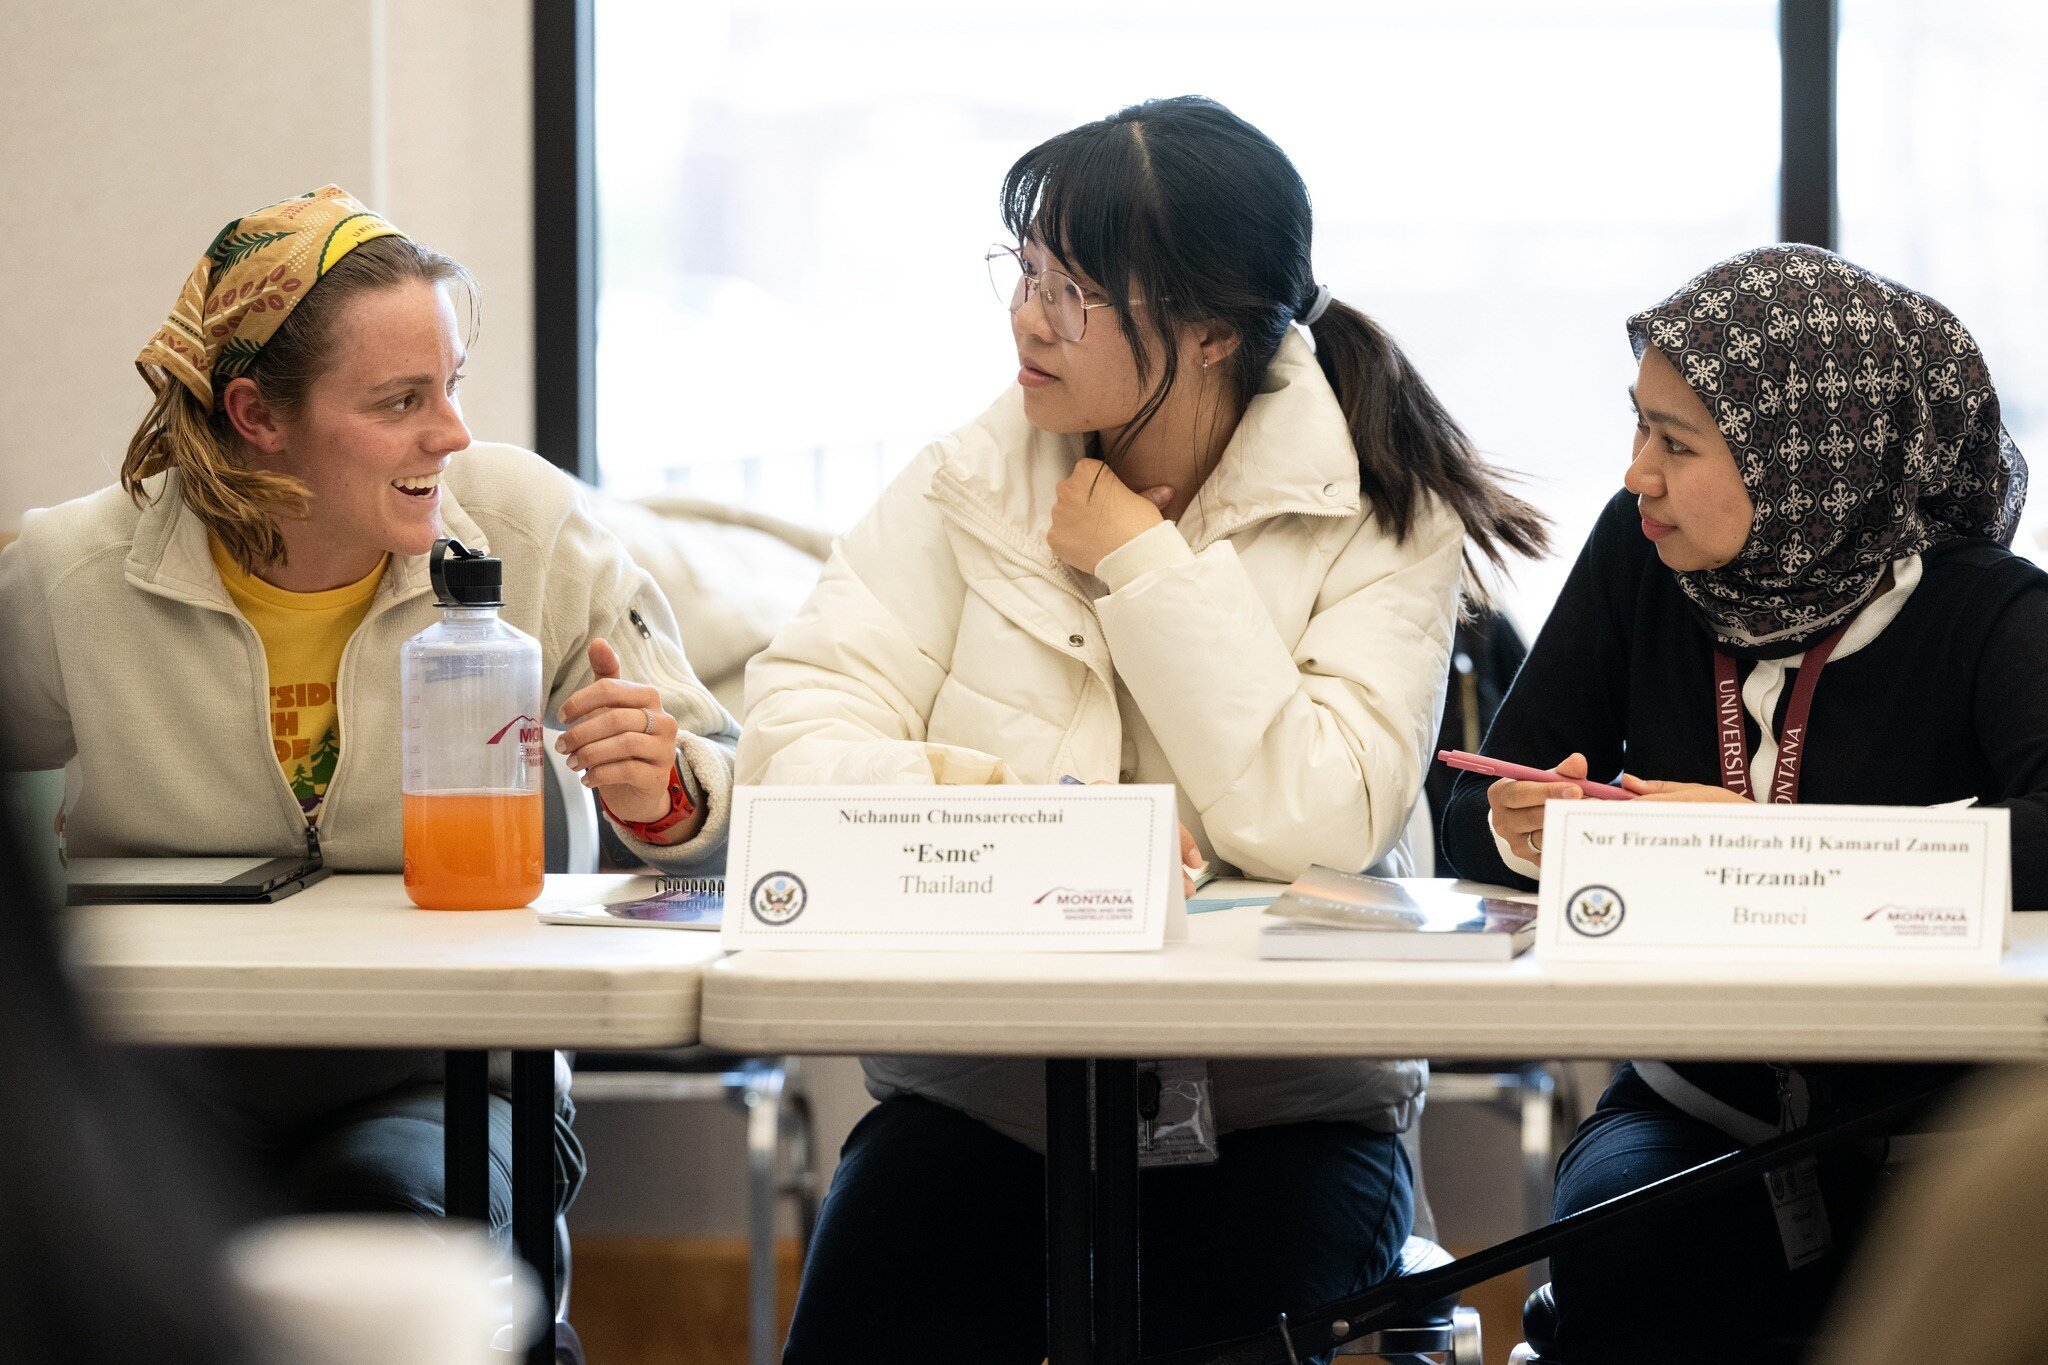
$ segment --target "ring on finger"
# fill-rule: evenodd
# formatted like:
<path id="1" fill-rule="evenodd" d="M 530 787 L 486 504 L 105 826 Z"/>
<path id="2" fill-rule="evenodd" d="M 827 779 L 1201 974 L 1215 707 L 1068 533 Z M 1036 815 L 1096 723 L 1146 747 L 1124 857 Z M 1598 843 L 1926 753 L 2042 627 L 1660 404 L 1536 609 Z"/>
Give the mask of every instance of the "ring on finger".
<path id="1" fill-rule="evenodd" d="M 1541 853 L 1541 830 L 1533 830 L 1528 834 L 1527 839 L 1532 852 Z"/>
<path id="2" fill-rule="evenodd" d="M 642 733 L 652 735 L 655 731 L 655 724 L 651 708 L 641 707 L 645 720 L 645 726 Z"/>

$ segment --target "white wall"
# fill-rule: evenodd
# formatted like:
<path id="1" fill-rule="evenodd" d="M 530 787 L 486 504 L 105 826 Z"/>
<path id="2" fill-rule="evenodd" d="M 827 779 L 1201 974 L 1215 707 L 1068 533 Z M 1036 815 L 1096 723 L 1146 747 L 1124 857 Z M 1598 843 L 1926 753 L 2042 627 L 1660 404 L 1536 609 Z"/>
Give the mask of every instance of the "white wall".
<path id="1" fill-rule="evenodd" d="M 79 496 L 111 481 L 148 395 L 131 362 L 172 305 L 189 270 L 220 227 L 237 215 L 332 180 L 423 241 L 464 261 L 485 286 L 484 328 L 463 393 L 477 435 L 527 444 L 532 438 L 529 9 L 521 0 L 270 0 L 260 5 L 218 0 L 12 0 L 0 10 L 0 283 L 10 314 L 8 358 L 0 364 L 0 532 L 17 530 L 23 510 Z"/>

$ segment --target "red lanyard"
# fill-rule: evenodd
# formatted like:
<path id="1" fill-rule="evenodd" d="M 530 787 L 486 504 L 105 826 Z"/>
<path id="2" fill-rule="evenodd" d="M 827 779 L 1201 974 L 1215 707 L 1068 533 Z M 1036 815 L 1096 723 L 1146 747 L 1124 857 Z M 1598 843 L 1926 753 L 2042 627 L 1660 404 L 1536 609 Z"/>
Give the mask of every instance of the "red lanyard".
<path id="1" fill-rule="evenodd" d="M 1769 797 L 1771 804 L 1789 804 L 1797 802 L 1812 698 L 1821 670 L 1849 627 L 1846 622 L 1807 650 L 1798 669 L 1784 725 L 1779 736 L 1779 752 Z M 1722 786 L 1746 800 L 1754 800 L 1736 661 L 1722 651 L 1715 650 L 1715 701 L 1719 733 L 1719 753 Z"/>

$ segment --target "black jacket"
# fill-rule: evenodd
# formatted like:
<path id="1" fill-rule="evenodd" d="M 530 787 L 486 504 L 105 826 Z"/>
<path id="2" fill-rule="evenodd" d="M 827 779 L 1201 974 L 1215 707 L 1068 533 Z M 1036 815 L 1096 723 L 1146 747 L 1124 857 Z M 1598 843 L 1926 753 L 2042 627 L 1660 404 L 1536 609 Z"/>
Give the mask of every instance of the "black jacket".
<path id="1" fill-rule="evenodd" d="M 1960 539 L 1926 550 L 1921 581 L 1892 623 L 1863 649 L 1829 664 L 1813 697 L 1800 797 L 1811 803 L 1927 805 L 1969 797 L 2010 809 L 2014 905 L 2048 910 L 2048 574 L 1991 542 Z M 1634 496 L 1621 492 L 1604 510 L 1486 737 L 1486 755 L 1544 768 L 1583 751 L 1594 779 L 1611 780 L 1624 770 L 1644 778 L 1718 785 L 1717 725 L 1713 708 L 1713 645 L 1707 630 L 1641 531 Z M 1445 859 L 1460 877 L 1530 886 L 1501 861 L 1488 825 L 1487 778 L 1461 773 L 1443 820 Z M 1708 1088 L 1775 1122 L 1775 1087 L 1750 1073 L 1735 1092 L 1723 1083 Z M 1894 1068 L 1857 1068 L 1835 1088 L 1860 1091 Z M 1694 1073 L 1738 1069 L 1683 1067 L 1689 1078 L 1707 1083 Z M 1750 725 L 1751 753 L 1760 739 Z"/>

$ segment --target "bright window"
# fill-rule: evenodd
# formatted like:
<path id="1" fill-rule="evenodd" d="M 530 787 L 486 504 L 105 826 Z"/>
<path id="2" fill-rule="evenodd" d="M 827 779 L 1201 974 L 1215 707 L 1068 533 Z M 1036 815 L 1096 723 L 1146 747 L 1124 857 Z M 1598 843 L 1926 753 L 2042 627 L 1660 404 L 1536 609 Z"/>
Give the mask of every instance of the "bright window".
<path id="1" fill-rule="evenodd" d="M 1316 271 L 1338 296 L 1380 318 L 1493 458 L 1530 476 L 1529 495 L 1559 519 L 1560 558 L 1516 577 L 1526 625 L 1540 617 L 1602 501 L 1618 487 L 1632 429 L 1623 390 L 1634 370 L 1622 323 L 1712 261 L 1775 237 L 1779 133 L 1776 5 L 1763 1 L 1379 4 L 1342 0 L 1097 0 L 1026 7 L 928 0 L 847 5 L 836 0 L 598 0 L 595 91 L 599 212 L 598 460 L 606 485 L 627 495 L 669 491 L 736 501 L 836 528 L 851 523 L 922 443 L 976 416 L 1015 373 L 1007 322 L 985 282 L 981 253 L 1000 233 L 995 196 L 1005 168 L 1034 142 L 1145 97 L 1194 92 L 1216 97 L 1270 134 L 1297 162 L 1317 206 Z"/>
<path id="2" fill-rule="evenodd" d="M 2042 304 L 2048 300 L 2048 88 L 2039 77 L 2048 60 L 2048 11 L 2030 0 L 1977 0 L 1960 23 L 1954 10 L 1901 0 L 1846 0 L 1842 7 L 1838 103 L 1841 248 L 1847 257 L 1938 298 L 1957 313 L 1979 341 L 1999 392 L 2005 424 L 2034 464 L 2033 496 L 2015 548 L 2042 559 L 2048 547 L 2048 337 Z"/>

